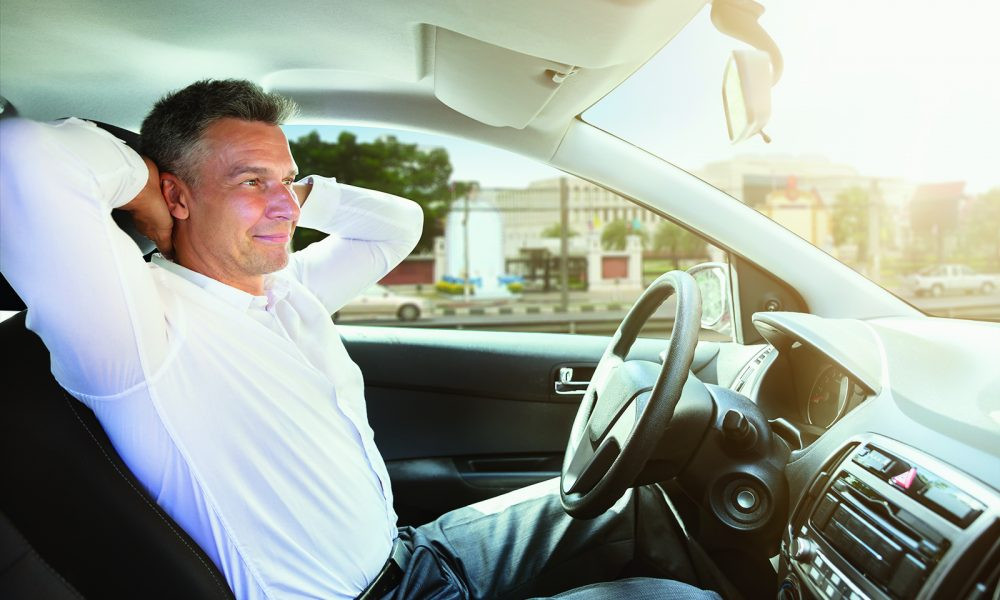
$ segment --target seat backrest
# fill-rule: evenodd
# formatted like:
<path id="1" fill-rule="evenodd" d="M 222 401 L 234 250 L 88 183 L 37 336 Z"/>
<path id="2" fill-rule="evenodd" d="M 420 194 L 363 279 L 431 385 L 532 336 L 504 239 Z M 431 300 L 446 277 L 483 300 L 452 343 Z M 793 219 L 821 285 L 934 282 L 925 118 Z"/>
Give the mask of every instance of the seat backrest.
<path id="1" fill-rule="evenodd" d="M 7 600 L 32 600 L 43 597 L 47 600 L 78 600 L 83 597 L 43 559 L 4 515 L 0 512 L 0 598 Z"/>
<path id="2" fill-rule="evenodd" d="M 49 354 L 39 338 L 25 327 L 25 311 L 0 324 L 0 350 L 6 358 L 0 367 L 3 389 L 0 412 L 0 510 L 46 562 L 84 596 L 95 598 L 234 598 L 224 578 L 204 552 L 146 493 L 115 451 L 92 412 L 63 390 L 51 375 Z"/>

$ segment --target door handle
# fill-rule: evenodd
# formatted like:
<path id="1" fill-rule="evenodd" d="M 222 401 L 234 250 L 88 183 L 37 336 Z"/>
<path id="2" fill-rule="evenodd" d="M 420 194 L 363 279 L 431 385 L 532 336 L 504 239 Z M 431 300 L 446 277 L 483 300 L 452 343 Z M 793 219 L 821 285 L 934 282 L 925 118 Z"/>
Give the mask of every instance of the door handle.
<path id="1" fill-rule="evenodd" d="M 561 395 L 583 395 L 589 384 L 589 380 L 577 381 L 573 381 L 574 371 L 572 367 L 561 367 L 558 372 L 558 378 L 554 385 L 555 393 Z"/>

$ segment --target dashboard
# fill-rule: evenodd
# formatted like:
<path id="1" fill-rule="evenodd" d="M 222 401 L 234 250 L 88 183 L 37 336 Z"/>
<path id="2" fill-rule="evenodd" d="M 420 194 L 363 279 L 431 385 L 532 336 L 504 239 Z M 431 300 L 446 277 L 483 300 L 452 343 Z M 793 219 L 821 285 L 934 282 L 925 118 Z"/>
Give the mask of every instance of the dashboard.
<path id="1" fill-rule="evenodd" d="M 793 344 L 784 352 L 777 352 L 775 347 L 770 345 L 762 348 L 752 361 L 748 363 L 737 377 L 731 389 L 752 398 L 793 449 L 800 449 L 809 445 L 846 415 L 861 405 L 870 395 L 853 377 L 821 351 L 801 344 Z"/>
<path id="2" fill-rule="evenodd" d="M 827 319 L 800 313 L 757 313 L 753 324 L 766 340 L 738 373 L 729 388 L 754 401 L 792 450 L 786 470 L 791 511 L 778 562 L 782 598 L 1000 598 L 1000 358 L 1000 324 L 928 318 L 893 318 L 869 320 Z"/>

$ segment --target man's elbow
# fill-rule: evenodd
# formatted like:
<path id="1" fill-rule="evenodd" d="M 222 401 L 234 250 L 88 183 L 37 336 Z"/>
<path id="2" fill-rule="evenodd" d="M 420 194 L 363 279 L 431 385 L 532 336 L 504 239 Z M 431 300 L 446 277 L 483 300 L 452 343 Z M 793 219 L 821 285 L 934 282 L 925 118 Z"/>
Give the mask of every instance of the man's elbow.
<path id="1" fill-rule="evenodd" d="M 0 119 L 0 172 L 4 179 L 16 181 L 21 186 L 31 186 L 42 178 L 57 179 L 61 180 L 71 176 L 90 181 L 95 177 L 84 156 L 94 161 L 92 148 L 87 145 L 90 133 L 73 124 L 54 125 L 17 117 Z"/>

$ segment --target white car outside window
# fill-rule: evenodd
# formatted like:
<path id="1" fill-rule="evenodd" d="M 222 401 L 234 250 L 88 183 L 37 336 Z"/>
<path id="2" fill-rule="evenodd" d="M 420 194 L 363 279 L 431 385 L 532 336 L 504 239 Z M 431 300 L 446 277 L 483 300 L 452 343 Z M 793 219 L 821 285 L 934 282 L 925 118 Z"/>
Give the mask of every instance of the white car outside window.
<path id="1" fill-rule="evenodd" d="M 430 306 L 426 299 L 416 296 L 398 294 L 381 285 L 375 284 L 364 291 L 334 314 L 334 319 L 339 320 L 346 315 L 356 319 L 361 319 L 369 317 L 393 316 L 402 321 L 413 321 L 430 312 Z"/>

